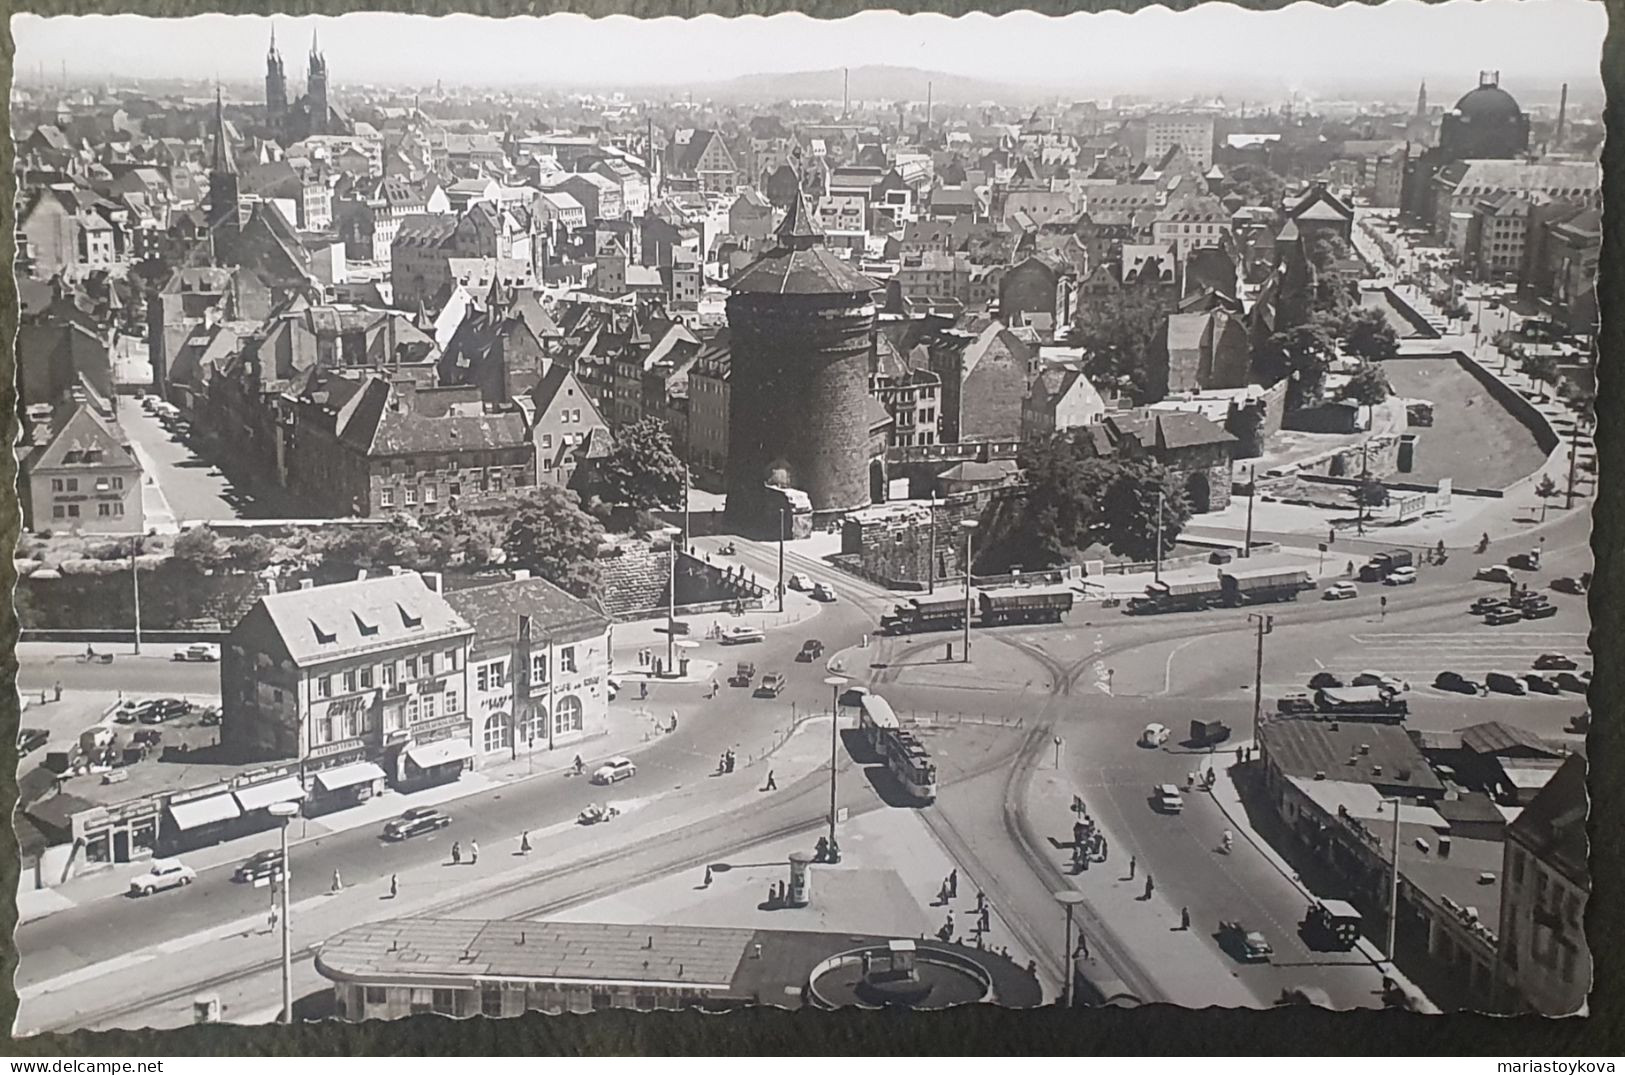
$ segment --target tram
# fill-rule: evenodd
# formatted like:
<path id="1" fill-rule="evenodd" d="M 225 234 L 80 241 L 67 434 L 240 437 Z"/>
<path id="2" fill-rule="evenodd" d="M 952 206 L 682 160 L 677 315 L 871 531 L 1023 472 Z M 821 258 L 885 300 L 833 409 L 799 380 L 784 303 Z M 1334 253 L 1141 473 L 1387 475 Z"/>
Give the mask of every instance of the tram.
<path id="1" fill-rule="evenodd" d="M 934 801 L 937 793 L 937 772 L 927 748 L 910 732 L 902 727 L 888 703 L 877 694 L 870 692 L 862 697 L 859 707 L 859 732 L 864 744 L 872 757 L 884 764 L 906 796 L 915 803 L 926 804 Z"/>

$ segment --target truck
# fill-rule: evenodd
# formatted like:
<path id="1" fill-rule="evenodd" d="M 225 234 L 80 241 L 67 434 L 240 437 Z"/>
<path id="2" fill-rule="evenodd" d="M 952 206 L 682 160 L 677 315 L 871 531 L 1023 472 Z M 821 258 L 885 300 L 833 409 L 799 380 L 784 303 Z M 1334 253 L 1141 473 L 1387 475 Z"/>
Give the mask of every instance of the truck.
<path id="1" fill-rule="evenodd" d="M 1147 584 L 1145 596 L 1131 598 L 1125 611 L 1130 614 L 1152 614 L 1205 609 L 1217 603 L 1223 594 L 1219 577 L 1208 580 L 1199 580 L 1171 582 L 1165 580 Z"/>
<path id="2" fill-rule="evenodd" d="M 990 589 L 979 591 L 977 598 L 981 621 L 986 626 L 1013 623 L 1058 622 L 1071 611 L 1074 601 L 1074 593 L 1070 588 L 1059 586 L 1031 586 Z"/>
<path id="3" fill-rule="evenodd" d="M 1400 722 L 1408 715 L 1408 701 L 1398 693 L 1387 687 L 1375 685 L 1357 687 L 1327 688 L 1318 691 L 1315 696 L 1316 710 L 1330 715 L 1358 717 L 1386 722 Z"/>
<path id="4" fill-rule="evenodd" d="M 1214 745 L 1228 739 L 1231 733 L 1230 727 L 1222 721 L 1192 719 L 1187 744 L 1202 747 Z"/>
<path id="5" fill-rule="evenodd" d="M 1414 567 L 1415 561 L 1413 553 L 1406 549 L 1392 549 L 1372 556 L 1359 570 L 1358 576 L 1359 580 L 1369 582 L 1381 582 L 1398 567 Z"/>
<path id="6" fill-rule="evenodd" d="M 881 617 L 880 628 L 882 633 L 894 635 L 943 630 L 956 630 L 964 628 L 967 604 L 963 595 L 949 597 L 913 598 L 895 605 L 892 613 Z"/>
<path id="7" fill-rule="evenodd" d="M 1245 568 L 1219 573 L 1223 604 L 1230 606 L 1296 600 L 1301 592 L 1316 589 L 1316 584 L 1305 569 L 1259 568 Z"/>

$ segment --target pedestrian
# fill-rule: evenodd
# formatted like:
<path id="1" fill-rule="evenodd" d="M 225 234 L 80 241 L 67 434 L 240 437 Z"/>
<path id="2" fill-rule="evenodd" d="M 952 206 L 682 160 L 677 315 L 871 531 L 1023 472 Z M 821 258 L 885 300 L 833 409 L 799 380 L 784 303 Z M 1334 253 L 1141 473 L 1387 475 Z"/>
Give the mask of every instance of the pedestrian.
<path id="1" fill-rule="evenodd" d="M 1187 932 L 1190 928 L 1190 915 L 1188 907 L 1182 907 L 1181 912 L 1181 922 L 1180 929 Z"/>
<path id="2" fill-rule="evenodd" d="M 1144 899 L 1148 901 L 1151 899 L 1154 891 L 1154 881 L 1152 875 L 1147 874 L 1145 881 L 1144 895 Z"/>
<path id="3" fill-rule="evenodd" d="M 982 890 L 978 889 L 976 900 L 978 912 L 985 910 L 987 906 L 987 900 L 985 894 Z"/>
<path id="4" fill-rule="evenodd" d="M 451 850 L 451 857 L 453 865 L 460 864 L 461 860 L 461 847 L 460 842 L 454 841 Z"/>
<path id="5" fill-rule="evenodd" d="M 275 932 L 279 921 L 278 909 L 274 906 L 270 910 L 268 916 L 268 932 Z"/>
<path id="6" fill-rule="evenodd" d="M 949 898 L 953 899 L 957 899 L 957 890 L 958 880 L 957 867 L 951 869 L 948 879 Z"/>
<path id="7" fill-rule="evenodd" d="M 54 700 L 59 702 L 62 696 L 63 690 L 60 680 L 57 680 L 54 685 Z"/>
<path id="8" fill-rule="evenodd" d="M 470 864 L 473 865 L 477 864 L 479 852 L 479 847 L 477 841 L 471 840 L 470 851 Z"/>
<path id="9" fill-rule="evenodd" d="M 678 712 L 674 709 L 671 714 L 671 722 L 668 730 L 672 733 L 676 732 L 678 725 Z"/>
<path id="10" fill-rule="evenodd" d="M 939 887 L 938 897 L 937 901 L 939 905 L 947 905 L 949 901 L 948 888 L 946 878 Z"/>
<path id="11" fill-rule="evenodd" d="M 711 865 L 706 865 L 704 872 L 704 878 L 703 885 L 707 888 L 711 886 L 713 879 L 713 871 Z"/>
<path id="12" fill-rule="evenodd" d="M 710 698 L 715 698 L 719 690 L 719 686 L 717 681 L 713 679 L 710 684 Z"/>
<path id="13" fill-rule="evenodd" d="M 868 950 L 864 950 L 861 955 L 862 976 L 866 979 L 871 975 L 872 965 L 872 955 Z"/>
<path id="14" fill-rule="evenodd" d="M 640 683 L 640 700 L 646 700 L 648 696 L 648 686 L 647 682 Z"/>
<path id="15" fill-rule="evenodd" d="M 1080 957 L 1086 960 L 1090 958 L 1088 943 L 1086 934 L 1080 929 L 1078 936 L 1078 941 L 1075 952 L 1075 956 Z"/>
<path id="16" fill-rule="evenodd" d="M 397 875 L 392 873 L 390 880 L 390 887 L 389 898 L 394 899 L 398 896 L 398 879 Z"/>
<path id="17" fill-rule="evenodd" d="M 776 883 L 770 883 L 767 903 L 769 907 L 776 907 L 778 903 L 777 896 L 777 887 Z"/>
<path id="18" fill-rule="evenodd" d="M 984 906 L 979 913 L 979 925 L 980 931 L 984 934 L 990 931 L 990 909 Z"/>
<path id="19" fill-rule="evenodd" d="M 1137 857 L 1131 855 L 1129 864 L 1128 877 L 1129 880 L 1133 880 L 1135 877 L 1137 866 Z"/>
<path id="20" fill-rule="evenodd" d="M 1086 827 L 1081 819 L 1074 823 L 1073 830 L 1073 842 L 1077 844 L 1082 842 L 1086 831 Z"/>
<path id="21" fill-rule="evenodd" d="M 332 878 L 331 889 L 332 893 L 337 894 L 343 890 L 343 886 L 341 876 L 339 870 L 334 870 Z"/>
<path id="22" fill-rule="evenodd" d="M 945 926 L 946 933 L 950 939 L 953 936 L 955 931 L 954 911 L 950 908 L 947 912 Z"/>
<path id="23" fill-rule="evenodd" d="M 1328 532 L 1328 545 L 1335 544 L 1335 527 L 1331 527 Z"/>
<path id="24" fill-rule="evenodd" d="M 769 769 L 766 780 L 764 790 L 769 791 L 775 791 L 777 788 L 774 772 Z"/>
<path id="25" fill-rule="evenodd" d="M 532 849 L 528 836 L 528 830 L 522 832 L 519 847 L 521 855 L 528 855 Z"/>

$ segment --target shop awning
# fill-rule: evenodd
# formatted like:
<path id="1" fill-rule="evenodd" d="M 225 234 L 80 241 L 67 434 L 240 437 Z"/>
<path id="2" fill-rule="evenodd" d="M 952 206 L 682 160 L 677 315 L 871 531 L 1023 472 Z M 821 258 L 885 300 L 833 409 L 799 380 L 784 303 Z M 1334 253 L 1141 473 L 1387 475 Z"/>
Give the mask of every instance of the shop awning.
<path id="1" fill-rule="evenodd" d="M 298 801 L 305 798 L 306 792 L 298 779 L 294 777 L 288 777 L 253 786 L 239 789 L 234 794 L 243 811 L 247 812 L 264 808 L 277 803 Z"/>
<path id="2" fill-rule="evenodd" d="M 168 803 L 168 810 L 177 827 L 182 830 L 190 830 L 209 824 L 236 818 L 241 814 L 237 801 L 231 793 L 180 803 Z"/>
<path id="3" fill-rule="evenodd" d="M 455 739 L 446 739 L 432 743 L 410 747 L 406 752 L 408 759 L 415 765 L 422 769 L 465 760 L 474 756 L 474 751 L 471 744 L 465 740 Z"/>
<path id="4" fill-rule="evenodd" d="M 325 791 L 337 791 L 364 783 L 384 778 L 385 772 L 374 763 L 364 761 L 347 764 L 316 773 L 316 782 Z"/>

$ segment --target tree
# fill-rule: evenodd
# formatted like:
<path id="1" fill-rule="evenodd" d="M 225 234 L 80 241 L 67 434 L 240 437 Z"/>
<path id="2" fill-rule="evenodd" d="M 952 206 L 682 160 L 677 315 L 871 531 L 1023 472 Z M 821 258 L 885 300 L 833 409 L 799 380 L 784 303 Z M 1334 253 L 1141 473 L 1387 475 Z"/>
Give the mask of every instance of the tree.
<path id="1" fill-rule="evenodd" d="M 500 546 L 502 536 L 511 518 L 511 512 L 503 512 L 493 516 L 468 514 L 459 510 L 448 510 L 424 520 L 418 543 L 420 552 L 424 559 L 440 567 L 480 568 L 490 564 Z"/>
<path id="2" fill-rule="evenodd" d="M 1317 319 L 1273 334 L 1265 340 L 1255 358 L 1255 368 L 1271 384 L 1284 380 L 1291 380 L 1286 403 L 1287 409 L 1298 409 L 1319 397 L 1336 346 L 1324 321 Z"/>
<path id="3" fill-rule="evenodd" d="M 1111 464 L 1110 477 L 1100 502 L 1099 535 L 1115 553 L 1139 561 L 1150 561 L 1158 557 L 1158 537 L 1160 532 L 1162 556 L 1172 550 L 1191 513 L 1184 491 L 1176 477 L 1159 463 L 1141 459 Z M 1162 500 L 1159 526 L 1159 492 Z"/>
<path id="4" fill-rule="evenodd" d="M 1257 458 L 1262 454 L 1263 440 L 1263 428 L 1266 416 L 1266 405 L 1262 399 L 1232 408 L 1226 417 L 1224 429 L 1238 440 L 1233 457 L 1237 459 Z"/>
<path id="5" fill-rule="evenodd" d="M 1594 420 L 1594 413 L 1597 396 L 1595 388 L 1587 388 L 1571 380 L 1564 380 L 1559 389 L 1560 393 L 1576 411 L 1577 419 L 1584 425 L 1590 425 Z"/>
<path id="6" fill-rule="evenodd" d="M 999 542 L 1009 551 L 1008 561 L 1046 567 L 1066 560 L 1070 552 L 1092 545 L 1099 520 L 1099 502 L 1109 478 L 1101 461 L 1085 450 L 1076 435 L 1062 434 L 1043 442 L 1024 446 L 1018 462 L 1027 479 L 1028 491 L 1017 518 L 1019 523 Z"/>
<path id="7" fill-rule="evenodd" d="M 1545 522 L 1549 499 L 1558 493 L 1558 486 L 1554 479 L 1548 474 L 1543 474 L 1534 491 L 1541 501 L 1541 511 L 1542 521 Z"/>
<path id="8" fill-rule="evenodd" d="M 1377 362 L 1398 356 L 1399 342 L 1397 334 L 1393 327 L 1380 311 L 1372 308 L 1362 308 L 1350 312 L 1340 329 L 1344 348 L 1350 353 L 1368 362 Z"/>
<path id="9" fill-rule="evenodd" d="M 684 465 L 674 450 L 669 431 L 660 418 L 649 417 L 625 427 L 616 434 L 614 448 L 598 469 L 603 500 L 616 507 L 643 510 L 674 507 L 680 503 L 684 481 Z"/>
<path id="10" fill-rule="evenodd" d="M 578 596 L 590 596 L 597 584 L 597 555 L 605 534 L 601 524 L 583 510 L 576 493 L 549 483 L 525 490 L 516 498 L 515 510 L 501 542 L 509 565 L 530 570 Z"/>
<path id="11" fill-rule="evenodd" d="M 1357 503 L 1363 506 L 1379 507 L 1387 504 L 1389 499 L 1388 489 L 1378 480 L 1374 478 L 1367 478 L 1356 487 L 1355 495 Z"/>
<path id="12" fill-rule="evenodd" d="M 1368 427 L 1370 420 L 1372 407 L 1386 400 L 1393 392 L 1380 368 L 1374 362 L 1362 361 L 1339 392 L 1339 398 L 1356 402 L 1366 407 Z"/>
<path id="13" fill-rule="evenodd" d="M 1521 371 L 1533 381 L 1541 386 L 1541 396 L 1543 400 L 1547 397 L 1549 388 L 1555 384 L 1560 373 L 1560 366 L 1556 357 L 1549 354 L 1530 354 L 1520 357 L 1519 364 Z"/>
<path id="14" fill-rule="evenodd" d="M 1232 166 L 1225 182 L 1229 193 L 1241 197 L 1246 205 L 1263 206 L 1278 210 L 1284 198 L 1286 184 L 1283 178 L 1262 164 L 1242 163 Z"/>
<path id="15" fill-rule="evenodd" d="M 226 550 L 216 531 L 204 524 L 186 530 L 177 537 L 172 546 L 172 557 L 184 562 L 201 571 L 211 570 L 220 566 L 226 558 Z"/>
<path id="16" fill-rule="evenodd" d="M 1081 300 L 1074 318 L 1071 342 L 1086 352 L 1084 372 L 1096 385 L 1114 383 L 1127 393 L 1136 404 L 1159 399 L 1166 389 L 1149 370 L 1146 357 L 1167 325 L 1167 313 L 1156 288 L 1129 285 L 1107 296 Z"/>
<path id="17" fill-rule="evenodd" d="M 233 566 L 242 571 L 253 573 L 261 571 L 271 563 L 276 551 L 276 546 L 270 539 L 261 534 L 250 534 L 231 543 L 227 554 Z"/>

